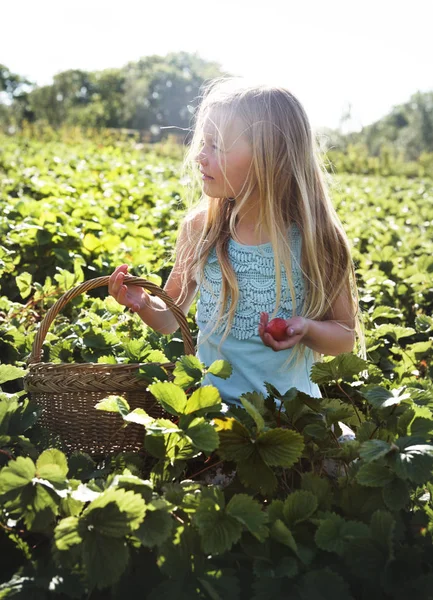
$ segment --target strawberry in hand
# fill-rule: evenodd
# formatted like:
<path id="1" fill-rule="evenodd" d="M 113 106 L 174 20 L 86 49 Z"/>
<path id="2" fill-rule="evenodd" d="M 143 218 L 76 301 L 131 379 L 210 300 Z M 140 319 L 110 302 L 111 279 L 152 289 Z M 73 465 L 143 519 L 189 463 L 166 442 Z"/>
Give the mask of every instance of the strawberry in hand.
<path id="1" fill-rule="evenodd" d="M 276 351 L 284 350 L 291 348 L 301 341 L 308 334 L 308 319 L 301 317 L 294 317 L 290 319 L 275 318 L 269 321 L 268 313 L 261 313 L 258 332 L 264 344 Z"/>

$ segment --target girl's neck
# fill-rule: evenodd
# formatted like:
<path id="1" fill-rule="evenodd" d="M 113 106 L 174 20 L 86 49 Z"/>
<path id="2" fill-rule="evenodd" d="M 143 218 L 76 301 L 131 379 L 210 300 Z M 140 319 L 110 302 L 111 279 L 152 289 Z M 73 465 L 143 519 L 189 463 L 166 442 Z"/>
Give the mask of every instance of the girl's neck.
<path id="1" fill-rule="evenodd" d="M 249 202 L 247 206 L 240 210 L 237 216 L 236 223 L 236 239 L 241 243 L 247 245 L 257 245 L 269 242 L 269 237 L 267 232 L 263 227 L 257 228 L 259 221 L 259 204 L 257 203 Z"/>

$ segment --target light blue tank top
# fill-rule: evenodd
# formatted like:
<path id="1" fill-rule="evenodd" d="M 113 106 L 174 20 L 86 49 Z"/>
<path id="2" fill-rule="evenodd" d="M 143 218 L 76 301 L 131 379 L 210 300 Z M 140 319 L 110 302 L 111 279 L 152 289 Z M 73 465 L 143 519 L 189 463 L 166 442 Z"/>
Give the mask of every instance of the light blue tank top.
<path id="1" fill-rule="evenodd" d="M 224 402 L 240 405 L 239 396 L 246 392 L 259 391 L 266 395 L 265 382 L 269 382 L 283 394 L 292 386 L 314 397 L 322 397 L 318 385 L 311 382 L 309 375 L 314 359 L 312 350 L 307 348 L 301 363 L 285 366 L 293 349 L 276 352 L 264 345 L 258 333 L 258 325 L 261 312 L 273 313 L 276 303 L 275 265 L 271 243 L 254 246 L 242 245 L 230 238 L 228 249 L 228 254 L 239 284 L 239 299 L 230 333 L 220 346 L 224 325 L 209 335 L 217 320 L 222 276 L 215 249 L 210 252 L 204 271 L 204 278 L 199 284 L 199 299 L 197 305 L 196 321 L 199 328 L 197 356 L 207 366 L 217 359 L 227 360 L 233 367 L 232 375 L 226 381 L 211 375 L 206 375 L 203 385 L 216 385 Z M 292 253 L 292 282 L 295 292 L 298 315 L 304 301 L 304 283 L 301 268 L 301 257 L 302 237 L 297 225 L 292 225 L 289 232 L 290 246 Z M 282 270 L 282 295 L 277 317 L 288 319 L 292 316 L 292 301 L 287 280 Z"/>

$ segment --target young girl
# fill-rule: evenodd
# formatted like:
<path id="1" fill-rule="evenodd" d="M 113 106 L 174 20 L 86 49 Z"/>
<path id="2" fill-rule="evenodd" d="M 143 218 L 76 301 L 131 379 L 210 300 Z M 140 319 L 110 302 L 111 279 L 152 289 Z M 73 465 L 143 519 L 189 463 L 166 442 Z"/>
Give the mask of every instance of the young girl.
<path id="1" fill-rule="evenodd" d="M 311 365 L 323 354 L 330 355 L 353 351 L 356 331 L 361 336 L 355 275 L 348 240 L 329 197 L 322 165 L 307 115 L 297 98 L 286 89 L 266 86 L 249 86 L 237 79 L 214 80 L 207 88 L 197 114 L 194 134 L 185 163 L 193 168 L 191 191 L 200 177 L 201 200 L 190 208 L 180 228 L 176 261 L 164 289 L 187 314 L 197 292 L 198 357 L 207 366 L 221 357 L 231 363 L 234 371 L 227 381 L 208 375 L 205 383 L 216 385 L 225 402 L 238 404 L 240 395 L 254 390 L 265 392 L 264 382 L 271 382 L 282 394 L 292 387 L 320 398 L 319 387 L 310 380 Z M 138 288 L 122 284 L 129 265 L 118 266 L 110 278 L 109 293 L 120 303 L 137 312 L 147 325 L 164 334 L 173 333 L 179 326 L 164 302 Z M 267 329 L 269 318 L 285 318 L 283 337 L 279 342 Z"/>

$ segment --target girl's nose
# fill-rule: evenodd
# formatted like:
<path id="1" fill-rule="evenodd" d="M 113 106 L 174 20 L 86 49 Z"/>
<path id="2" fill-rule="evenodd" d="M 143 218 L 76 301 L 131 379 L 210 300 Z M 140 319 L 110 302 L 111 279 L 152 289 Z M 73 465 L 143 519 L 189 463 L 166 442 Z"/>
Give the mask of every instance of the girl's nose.
<path id="1" fill-rule="evenodd" d="M 196 162 L 201 164 L 205 164 L 207 162 L 207 158 L 203 148 L 196 156 L 195 159 Z"/>

